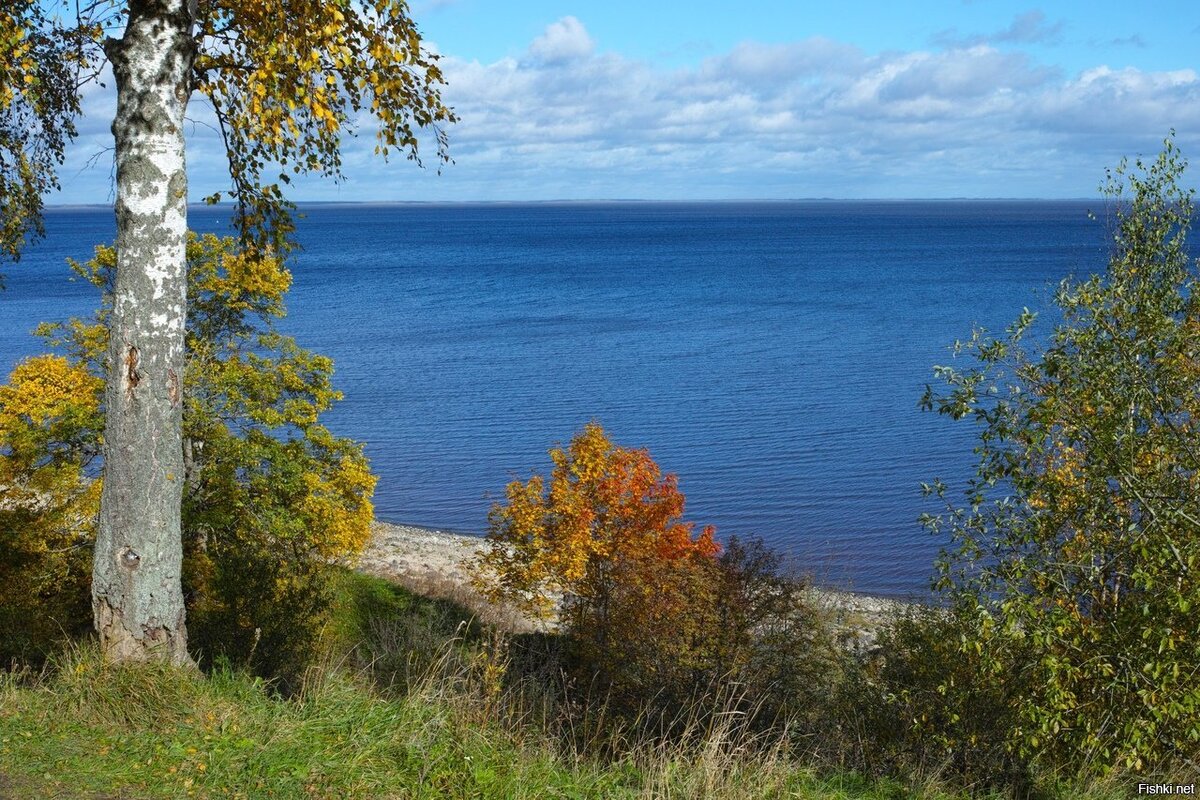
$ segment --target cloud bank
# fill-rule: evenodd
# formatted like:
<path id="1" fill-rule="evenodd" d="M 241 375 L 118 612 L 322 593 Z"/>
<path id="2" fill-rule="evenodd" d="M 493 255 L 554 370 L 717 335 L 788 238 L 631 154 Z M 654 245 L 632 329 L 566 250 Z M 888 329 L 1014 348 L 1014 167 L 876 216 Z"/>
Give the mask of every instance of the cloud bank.
<path id="1" fill-rule="evenodd" d="M 1158 73 L 1101 66 L 1073 76 L 987 41 L 969 41 L 926 51 L 868 54 L 851 45 L 816 37 L 784 45 L 746 42 L 691 69 L 667 71 L 596 49 L 578 20 L 567 18 L 550 26 L 524 56 L 486 64 L 449 57 L 450 98 L 464 119 L 454 132 L 459 167 L 497 176 L 514 196 L 531 192 L 541 182 L 556 189 L 550 196 L 688 196 L 689 190 L 707 196 L 1077 196 L 1093 193 L 1104 168 L 1123 155 L 1154 150 L 1168 130 L 1175 127 L 1185 148 L 1200 134 L 1200 78 L 1194 70 Z M 1045 40 L 1060 30 L 1037 15 L 1021 17 L 989 40 Z"/>
<path id="2" fill-rule="evenodd" d="M 744 43 L 686 69 L 666 69 L 604 50 L 575 16 L 555 20 L 520 53 L 488 64 L 446 54 L 447 98 L 463 120 L 450 130 L 454 163 L 439 177 L 401 162 L 382 170 L 373 158 L 369 127 L 346 147 L 349 188 L 303 181 L 297 195 L 302 199 L 506 199 L 1040 196 L 1071 197 L 1093 195 L 1104 170 L 1125 155 L 1156 152 L 1162 137 L 1173 127 L 1185 152 L 1200 154 L 1200 79 L 1195 70 L 1153 72 L 1100 65 L 1074 75 L 1035 60 L 1012 44 L 1053 41 L 1062 28 L 1035 12 L 988 36 L 963 37 L 946 31 L 925 51 L 868 53 L 852 45 L 819 37 L 784 44 Z M 193 133 L 193 197 L 223 186 L 219 147 L 201 124 Z M 102 116 L 89 118 L 81 144 L 92 149 L 109 144 L 101 106 L 110 99 L 100 93 L 88 101 Z M 101 158 L 102 175 L 85 181 L 90 187 L 107 179 L 107 163 Z"/>

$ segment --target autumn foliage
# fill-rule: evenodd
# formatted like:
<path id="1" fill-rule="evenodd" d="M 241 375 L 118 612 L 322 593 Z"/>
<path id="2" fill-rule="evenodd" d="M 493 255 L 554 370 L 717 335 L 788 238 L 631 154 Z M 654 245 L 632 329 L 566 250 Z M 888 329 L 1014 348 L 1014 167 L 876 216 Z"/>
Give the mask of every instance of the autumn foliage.
<path id="1" fill-rule="evenodd" d="M 0 658 L 38 659 L 57 636 L 86 629 L 90 620 L 89 584 L 91 565 L 90 547 L 99 500 L 99 485 L 85 481 L 84 471 L 102 426 L 98 398 L 101 383 L 84 369 L 59 356 L 47 355 L 25 360 L 14 369 L 9 384 L 0 387 Z"/>
<path id="2" fill-rule="evenodd" d="M 376 0 L 370 3 L 312 2 L 305 0 L 213 0 L 199 4 L 195 89 L 212 105 L 227 151 L 232 189 L 205 198 L 210 204 L 224 197 L 236 201 L 235 220 L 245 242 L 273 242 L 278 250 L 292 229 L 291 208 L 282 191 L 295 175 L 313 173 L 336 180 L 342 179 L 341 141 L 366 121 L 375 121 L 376 153 L 386 158 L 396 153 L 421 163 L 420 134 L 433 134 L 436 162 L 449 162 L 448 143 L 444 128 L 458 119 L 439 94 L 444 83 L 438 56 L 425 47 L 407 4 L 401 0 Z"/>
<path id="3" fill-rule="evenodd" d="M 490 515 L 489 549 L 478 565 L 477 584 L 493 598 L 515 602 L 543 615 L 554 611 L 552 597 L 560 596 L 561 625 L 579 647 L 584 661 L 614 683 L 662 674 L 685 662 L 694 620 L 688 611 L 705 589 L 703 577 L 719 552 L 711 526 L 696 532 L 693 524 L 683 521 L 684 498 L 673 475 L 663 475 L 647 451 L 614 446 L 598 423 L 590 423 L 565 447 L 549 451 L 554 467 L 548 479 L 535 475 L 526 482 L 514 481 L 506 488 L 507 503 L 494 507 Z"/>
<path id="4" fill-rule="evenodd" d="M 807 602 L 803 583 L 788 571 L 784 558 L 755 538 L 730 537 L 723 548 L 714 540 L 714 529 L 684 521 L 684 499 L 674 475 L 664 475 L 646 450 L 613 445 L 599 424 L 590 423 L 564 448 L 551 449 L 551 474 L 508 484 L 505 503 L 495 506 L 490 515 L 489 548 L 476 565 L 476 584 L 488 595 L 549 617 L 556 611 L 569 647 L 565 671 L 576 679 L 575 687 L 652 733 L 675 735 L 681 708 L 737 710 L 746 725 L 786 724 L 813 708 L 833 683 L 837 655 L 830 629 Z"/>
<path id="5" fill-rule="evenodd" d="M 685 500 L 673 475 L 664 476 L 646 451 L 614 446 L 599 425 L 591 422 L 565 449 L 555 448 L 549 452 L 555 466 L 548 481 L 536 475 L 526 482 L 515 481 L 506 488 L 507 504 L 495 506 L 489 517 L 492 548 L 483 562 L 501 577 L 490 589 L 493 594 L 524 598 L 530 606 L 544 611 L 549 602 L 544 591 L 558 587 L 569 596 L 563 611 L 569 615 L 587 604 L 606 605 L 615 583 L 616 571 L 647 564 L 670 565 L 692 558 L 710 558 L 719 552 L 710 526 L 694 536 L 694 526 L 681 520 Z"/>
<path id="6" fill-rule="evenodd" d="M 192 643 L 205 656 L 224 655 L 267 676 L 294 673 L 304 664 L 327 611 L 326 564 L 359 551 L 367 540 L 373 511 L 370 499 L 376 481 L 358 443 L 334 436 L 319 419 L 341 396 L 331 384 L 332 362 L 273 330 L 273 320 L 283 316 L 290 275 L 276 257 L 248 255 L 227 238 L 191 235 L 187 248 L 189 308 L 184 396 L 185 487 L 183 504 L 184 578 Z M 108 318 L 115 252 L 100 246 L 91 260 L 73 268 L 104 293 L 95 318 L 41 326 L 38 332 L 65 355 L 43 355 L 23 361 L 0 390 L 0 656 L 37 658 L 60 635 L 90 628 L 89 579 L 100 485 L 98 474 Z"/>

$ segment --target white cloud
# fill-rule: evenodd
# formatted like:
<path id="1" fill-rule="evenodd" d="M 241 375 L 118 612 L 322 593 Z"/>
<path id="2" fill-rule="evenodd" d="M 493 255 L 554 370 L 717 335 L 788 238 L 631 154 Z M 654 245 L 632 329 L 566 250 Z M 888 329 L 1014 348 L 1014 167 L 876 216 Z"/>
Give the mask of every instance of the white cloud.
<path id="1" fill-rule="evenodd" d="M 666 69 L 599 49 L 580 20 L 568 16 L 548 26 L 522 56 L 483 63 L 445 54 L 442 63 L 450 84 L 445 96 L 463 119 L 449 131 L 455 164 L 438 177 L 402 161 L 383 169 L 371 154 L 373 140 L 368 126 L 344 148 L 348 188 L 313 179 L 300 181 L 293 196 L 303 199 L 468 199 L 957 196 L 1078 196 L 1092 193 L 1105 169 L 1126 154 L 1154 152 L 1168 129 L 1175 128 L 1184 151 L 1200 151 L 1200 78 L 1195 71 L 1156 72 L 1100 66 L 1072 76 L 1021 53 L 983 43 L 943 50 L 869 54 L 854 46 L 818 37 L 785 44 L 744 43 L 689 68 Z M 200 126 L 188 145 L 194 198 L 226 185 L 222 147 Z M 80 138 L 92 147 L 110 145 L 106 94 L 86 98 L 90 116 Z M 92 182 L 107 186 L 107 170 Z M 194 102 L 193 117 L 206 111 Z"/>
<path id="2" fill-rule="evenodd" d="M 585 58 L 593 53 L 595 44 L 583 25 L 578 19 L 572 16 L 567 16 L 548 26 L 543 34 L 536 38 L 529 47 L 529 54 L 535 59 L 547 64 L 555 64 Z"/>
<path id="3" fill-rule="evenodd" d="M 691 69 L 664 70 L 610 53 L 597 53 L 587 32 L 574 18 L 551 25 L 530 52 L 560 41 L 587 42 L 566 59 L 505 59 L 487 65 L 448 56 L 449 96 L 464 121 L 452 132 L 458 164 L 451 173 L 496 174 L 489 196 L 626 196 L 714 196 L 730 191 L 729 176 L 743 176 L 732 191 L 739 196 L 888 195 L 1078 195 L 1091 193 L 1105 167 L 1123 152 L 1153 149 L 1171 126 L 1179 130 L 1182 144 L 1200 132 L 1200 79 L 1192 72 L 1095 71 L 1069 78 L 1023 54 L 981 43 L 947 50 L 870 55 L 852 46 L 819 37 L 787 44 L 744 43 Z M 1041 17 L 1019 18 L 1008 30 L 1011 39 L 1050 35 Z"/>

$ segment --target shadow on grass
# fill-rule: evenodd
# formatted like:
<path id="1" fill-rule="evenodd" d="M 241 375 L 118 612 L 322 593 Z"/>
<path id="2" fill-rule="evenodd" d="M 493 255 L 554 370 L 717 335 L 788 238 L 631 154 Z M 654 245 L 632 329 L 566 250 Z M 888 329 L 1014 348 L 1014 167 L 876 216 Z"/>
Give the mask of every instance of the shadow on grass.
<path id="1" fill-rule="evenodd" d="M 483 639 L 484 630 L 470 610 L 451 600 L 423 597 L 387 580 L 340 569 L 335 579 L 334 604 L 325 647 L 327 656 L 346 662 L 357 671 L 368 676 L 375 687 L 387 694 L 402 696 L 435 673 L 460 668 Z"/>

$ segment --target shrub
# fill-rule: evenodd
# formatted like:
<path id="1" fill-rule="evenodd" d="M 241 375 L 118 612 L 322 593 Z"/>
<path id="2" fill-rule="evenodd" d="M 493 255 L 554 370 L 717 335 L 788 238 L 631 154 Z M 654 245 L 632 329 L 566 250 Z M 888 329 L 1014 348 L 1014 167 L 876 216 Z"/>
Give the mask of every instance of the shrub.
<path id="1" fill-rule="evenodd" d="M 832 681 L 833 640 L 803 600 L 802 583 L 784 574 L 781 558 L 760 541 L 732 538 L 722 554 L 709 527 L 698 532 L 682 519 L 684 500 L 673 475 L 664 476 L 646 451 L 614 446 L 595 422 L 585 427 L 566 448 L 550 451 L 554 467 L 548 481 L 538 476 L 507 486 L 508 503 L 496 506 L 490 516 L 490 548 L 476 566 L 476 583 L 488 595 L 545 612 L 555 594 L 561 594 L 561 629 L 571 639 L 574 670 L 582 685 L 611 711 L 638 718 L 643 726 L 666 734 L 678 724 L 719 707 L 753 717 L 755 725 L 781 724 L 811 706 Z"/>
<path id="2" fill-rule="evenodd" d="M 712 686 L 724 681 L 737 686 L 740 694 L 737 710 L 752 717 L 752 728 L 791 726 L 800 731 L 813 730 L 826 715 L 829 696 L 840 679 L 847 657 L 828 619 L 808 601 L 806 582 L 792 573 L 781 554 L 756 537 L 731 536 L 717 561 L 710 580 L 711 618 L 706 621 L 707 683 Z"/>
<path id="3" fill-rule="evenodd" d="M 552 593 L 561 593 L 561 624 L 578 649 L 580 661 L 596 674 L 604 688 L 619 696 L 642 696 L 653 687 L 676 687 L 693 665 L 697 602 L 709 594 L 706 577 L 719 549 L 708 527 L 694 535 L 692 524 L 681 521 L 684 501 L 673 475 L 664 476 L 646 451 L 613 446 L 598 424 L 591 423 L 567 447 L 549 451 L 554 467 L 548 482 L 536 475 L 524 483 L 515 481 L 507 487 L 508 504 L 495 506 L 490 515 L 489 547 L 477 565 L 476 582 L 480 589 L 495 599 L 507 599 L 538 613 L 547 613 Z"/>
<path id="4" fill-rule="evenodd" d="M 1035 775 L 1030 764 L 1009 746 L 1011 730 L 1017 722 L 1016 702 L 1029 690 L 1018 667 L 1028 658 L 1024 651 L 985 655 L 974 646 L 978 641 L 973 620 L 943 608 L 913 606 L 895 613 L 878 631 L 872 654 L 848 664 L 829 705 L 829 725 L 817 747 L 823 759 L 876 776 L 888 775 L 914 779 L 938 778 L 959 785 L 1003 788 L 1025 797 Z"/>
<path id="5" fill-rule="evenodd" d="M 998 680 L 1015 680 L 1029 691 L 1006 694 L 1018 712 L 1008 743 L 1028 757 L 1071 768 L 1103 772 L 1118 767 L 1144 771 L 1195 758 L 1200 750 L 1200 642 L 1195 613 L 1200 604 L 1200 469 L 1200 282 L 1185 241 L 1193 215 L 1193 193 L 1179 186 L 1186 164 L 1170 139 L 1156 161 L 1117 168 L 1105 186 L 1113 205 L 1112 252 L 1105 274 L 1063 283 L 1054 297 L 1063 317 L 1040 349 L 1028 349 L 1023 339 L 1034 318 L 1027 311 L 1000 339 L 978 332 L 960 350 L 976 362 L 968 368 L 937 367 L 946 389 L 926 392 L 924 406 L 980 424 L 978 473 L 967 488 L 965 505 L 949 503 L 944 514 L 926 519 L 933 530 L 949 532 L 956 544 L 941 566 L 938 584 L 973 627 L 959 648 Z M 1007 663 L 1010 652 L 1027 652 L 1029 660 Z M 935 483 L 929 490 L 945 498 L 945 487 Z"/>
<path id="6" fill-rule="evenodd" d="M 332 363 L 273 331 L 272 321 L 284 315 L 283 299 L 291 278 L 277 258 L 240 254 L 229 239 L 191 235 L 187 246 L 189 309 L 184 387 L 185 485 L 183 511 L 184 579 L 192 641 L 206 656 L 224 656 L 265 676 L 295 677 L 310 656 L 328 604 L 324 564 L 360 550 L 369 536 L 374 480 L 359 444 L 333 436 L 318 420 L 341 396 L 331 386 Z M 102 384 L 115 251 L 99 246 L 92 261 L 72 267 L 104 293 L 95 319 L 41 327 L 40 333 L 67 355 L 34 359 L 14 372 L 11 384 L 0 392 L 0 456 L 0 485 L 31 486 L 55 476 L 45 504 L 0 501 L 0 536 L 5 529 L 4 509 L 17 506 L 34 521 L 25 537 L 39 557 L 4 567 L 26 582 L 52 574 L 63 519 L 71 520 L 72 580 L 52 579 L 57 599 L 46 597 L 40 613 L 51 613 L 50 604 L 70 609 L 68 631 L 87 625 L 87 572 L 79 564 L 90 563 L 99 480 L 89 482 L 86 468 L 99 456 Z M 52 376 L 56 370 L 71 372 L 52 385 L 71 387 L 61 402 L 43 401 L 36 414 L 20 411 L 23 388 L 37 374 Z"/>

